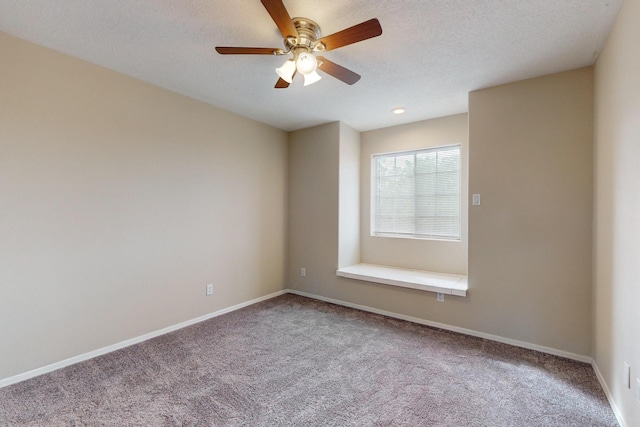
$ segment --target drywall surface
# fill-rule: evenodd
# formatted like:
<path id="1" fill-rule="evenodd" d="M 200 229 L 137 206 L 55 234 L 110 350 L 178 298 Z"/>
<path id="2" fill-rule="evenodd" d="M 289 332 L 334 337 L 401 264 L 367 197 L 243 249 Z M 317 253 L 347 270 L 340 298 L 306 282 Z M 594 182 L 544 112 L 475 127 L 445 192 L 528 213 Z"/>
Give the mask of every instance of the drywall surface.
<path id="1" fill-rule="evenodd" d="M 339 150 L 339 259 L 338 268 L 356 264 L 360 262 L 360 157 L 361 138 L 360 133 L 343 123 L 340 123 Z"/>
<path id="2" fill-rule="evenodd" d="M 470 193 L 481 193 L 482 206 L 471 206 L 469 212 L 469 285 L 474 305 L 489 308 L 478 322 L 480 327 L 493 333 L 585 355 L 591 354 L 591 281 L 593 150 L 593 72 L 590 67 L 470 93 L 469 129 L 470 133 Z"/>
<path id="3" fill-rule="evenodd" d="M 338 266 L 339 220 L 339 156 L 340 122 L 335 122 L 289 133 L 289 206 L 288 217 L 289 221 L 288 234 L 289 249 L 288 266 L 288 286 L 295 289 L 305 289 L 309 292 L 321 294 L 326 285 L 335 281 L 335 273 Z M 300 271 L 305 268 L 306 275 L 302 277 Z"/>
<path id="4" fill-rule="evenodd" d="M 381 129 L 362 133 L 361 162 L 361 262 L 396 267 L 465 275 L 467 274 L 468 232 L 467 224 L 468 202 L 468 130 L 467 113 Z M 461 208 L 461 238 L 459 242 L 436 240 L 396 238 L 371 236 L 371 182 L 372 156 L 376 154 L 398 152 L 448 145 L 459 145 L 461 149 L 462 183 L 461 194 L 462 201 Z"/>
<path id="5" fill-rule="evenodd" d="M 640 1 L 625 1 L 609 39 L 597 62 L 595 70 L 595 166 L 594 313 L 594 359 L 610 391 L 615 404 L 629 427 L 640 425 L 640 403 L 635 400 L 636 381 L 640 376 L 640 145 L 640 58 L 637 53 L 637 42 L 640 38 Z M 624 361 L 631 365 L 632 383 L 631 388 L 622 382 Z"/>
<path id="6" fill-rule="evenodd" d="M 586 357 L 590 356 L 591 244 L 592 194 L 592 69 L 574 71 L 471 93 L 469 151 L 469 193 L 483 193 L 483 205 L 469 208 L 469 293 L 467 297 L 446 297 L 444 303 L 437 302 L 435 293 L 337 277 L 335 273 L 339 258 L 338 243 L 340 136 L 337 123 L 291 133 L 289 149 L 289 286 L 293 289 L 329 298 L 524 342 Z M 441 120 L 440 125 L 448 123 L 455 129 L 464 128 L 465 115 Z M 418 123 L 414 129 L 429 129 L 429 123 Z M 298 270 L 306 268 L 306 276 L 301 278 Z M 386 132 L 403 134 L 406 128 Z M 361 158 L 365 157 L 363 136 Z"/>
<path id="7" fill-rule="evenodd" d="M 286 215 L 287 133 L 159 88 L 0 33 L 0 201 L 0 379 L 5 378 L 129 339 L 283 289 L 286 268 Z M 206 284 L 214 284 L 214 296 L 205 297 Z"/>

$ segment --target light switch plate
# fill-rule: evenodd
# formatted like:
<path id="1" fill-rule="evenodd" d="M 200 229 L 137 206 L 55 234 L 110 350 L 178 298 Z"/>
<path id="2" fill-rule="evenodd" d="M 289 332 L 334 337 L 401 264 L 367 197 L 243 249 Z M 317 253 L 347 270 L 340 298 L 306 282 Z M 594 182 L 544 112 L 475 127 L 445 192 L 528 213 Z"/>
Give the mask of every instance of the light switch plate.
<path id="1" fill-rule="evenodd" d="M 472 205 L 478 206 L 481 205 L 481 194 L 473 194 L 472 197 Z"/>
<path id="2" fill-rule="evenodd" d="M 624 386 L 630 389 L 631 387 L 631 383 L 630 366 L 628 363 L 624 362 L 623 382 Z"/>

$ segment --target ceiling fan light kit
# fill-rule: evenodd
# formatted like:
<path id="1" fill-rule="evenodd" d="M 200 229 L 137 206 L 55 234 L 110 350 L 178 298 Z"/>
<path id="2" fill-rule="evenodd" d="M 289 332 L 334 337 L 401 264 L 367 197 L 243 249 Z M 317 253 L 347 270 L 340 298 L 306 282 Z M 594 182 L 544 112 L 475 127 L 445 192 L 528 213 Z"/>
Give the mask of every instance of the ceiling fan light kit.
<path id="1" fill-rule="evenodd" d="M 382 29 L 377 19 L 372 19 L 328 36 L 322 37 L 320 26 L 315 22 L 307 18 L 290 18 L 282 0 L 261 0 L 262 4 L 275 22 L 283 37 L 285 49 L 273 48 L 231 47 L 216 47 L 216 51 L 221 54 L 293 55 L 282 66 L 276 69 L 276 73 L 280 78 L 274 87 L 279 88 L 286 88 L 291 84 L 296 73 L 303 74 L 305 87 L 321 79 L 318 69 L 350 85 L 356 83 L 361 76 L 346 68 L 332 62 L 322 57 L 316 57 L 312 52 L 319 52 L 328 51 L 382 35 Z"/>
<path id="2" fill-rule="evenodd" d="M 316 58 L 313 54 L 307 52 L 303 52 L 297 56 L 296 62 L 296 70 L 304 76 L 304 86 L 307 86 L 316 82 L 320 80 L 321 76 L 317 72 L 318 62 Z"/>
<path id="3" fill-rule="evenodd" d="M 321 76 L 315 71 L 311 73 L 305 74 L 304 77 L 304 86 L 307 86 L 316 82 L 320 80 Z"/>
<path id="4" fill-rule="evenodd" d="M 314 55 L 310 53 L 304 52 L 298 55 L 296 62 L 296 67 L 297 71 L 305 75 L 316 71 L 318 63 Z"/>
<path id="5" fill-rule="evenodd" d="M 276 72 L 281 79 L 288 83 L 291 83 L 295 72 L 296 72 L 296 63 L 293 59 L 289 59 L 280 67 L 276 69 Z"/>

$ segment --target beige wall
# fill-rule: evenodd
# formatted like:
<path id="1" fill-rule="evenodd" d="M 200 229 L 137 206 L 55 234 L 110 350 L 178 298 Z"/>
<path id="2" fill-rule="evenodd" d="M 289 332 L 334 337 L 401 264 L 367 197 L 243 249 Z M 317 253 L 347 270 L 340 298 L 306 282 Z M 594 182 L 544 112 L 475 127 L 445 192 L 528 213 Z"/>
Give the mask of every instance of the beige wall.
<path id="1" fill-rule="evenodd" d="M 470 193 L 482 194 L 482 206 L 470 206 L 469 221 L 469 281 L 473 304 L 490 308 L 480 320 L 482 326 L 501 336 L 511 336 L 521 340 L 584 355 L 590 355 L 592 210 L 593 73 L 591 67 L 473 92 L 469 96 Z"/>
<path id="2" fill-rule="evenodd" d="M 475 92 L 470 96 L 470 178 L 470 191 L 483 193 L 483 206 L 470 210 L 469 257 L 469 297 L 447 297 L 444 303 L 438 303 L 433 293 L 335 277 L 338 259 L 338 174 L 340 137 L 337 124 L 295 132 L 290 140 L 289 286 L 294 289 L 326 297 L 547 347 L 582 356 L 590 356 L 592 129 L 592 69 L 574 71 Z M 410 130 L 429 130 L 431 123 L 419 123 L 406 127 L 392 128 L 375 133 L 388 133 L 384 139 L 392 139 Z M 452 133 L 460 132 L 465 115 L 451 118 Z M 307 277 L 299 277 L 299 267 L 306 267 Z M 363 136 L 362 158 L 367 158 Z M 444 126 L 446 118 L 437 127 Z"/>
<path id="3" fill-rule="evenodd" d="M 361 248 L 361 262 L 405 268 L 466 275 L 467 271 L 467 229 L 468 217 L 467 195 L 468 171 L 467 161 L 468 155 L 468 130 L 467 113 L 366 132 L 362 133 L 361 161 Z M 461 242 L 431 240 L 395 238 L 371 236 L 371 163 L 373 154 L 412 150 L 454 144 L 461 144 L 462 178 L 462 215 Z"/>
<path id="4" fill-rule="evenodd" d="M 0 380 L 14 375 L 166 327 L 283 289 L 286 258 L 286 190 L 287 137 L 286 133 L 153 86 L 0 33 L 0 229 Z M 214 296 L 205 298 L 205 284 L 215 284 Z"/>
<path id="5" fill-rule="evenodd" d="M 336 122 L 290 133 L 289 138 L 289 217 L 288 240 L 289 244 L 288 269 L 288 287 L 321 295 L 326 285 L 335 281 L 335 273 L 338 266 L 339 220 L 339 181 L 340 123 Z M 306 277 L 300 277 L 300 268 L 306 268 Z"/>
<path id="6" fill-rule="evenodd" d="M 598 60 L 595 71 L 595 149 L 596 153 L 595 184 L 594 317 L 594 359 L 607 384 L 615 403 L 629 427 L 640 425 L 640 404 L 635 400 L 636 382 L 640 375 L 640 144 L 640 59 L 636 42 L 640 39 L 640 2 L 632 0 L 625 2 L 607 43 Z M 631 364 L 632 389 L 623 384 L 623 362 Z"/>
<path id="7" fill-rule="evenodd" d="M 360 263 L 360 163 L 361 137 L 360 133 L 343 123 L 340 123 L 339 144 L 339 258 L 338 267 L 341 268 Z"/>

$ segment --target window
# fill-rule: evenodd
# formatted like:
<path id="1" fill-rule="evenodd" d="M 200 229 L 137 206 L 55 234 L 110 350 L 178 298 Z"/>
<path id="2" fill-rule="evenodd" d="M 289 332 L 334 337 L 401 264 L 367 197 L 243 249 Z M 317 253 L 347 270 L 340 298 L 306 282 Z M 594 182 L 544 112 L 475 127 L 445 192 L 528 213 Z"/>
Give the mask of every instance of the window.
<path id="1" fill-rule="evenodd" d="M 460 145 L 405 152 L 374 155 L 372 169 L 372 235 L 378 236 L 460 240 L 461 236 L 461 176 Z"/>

